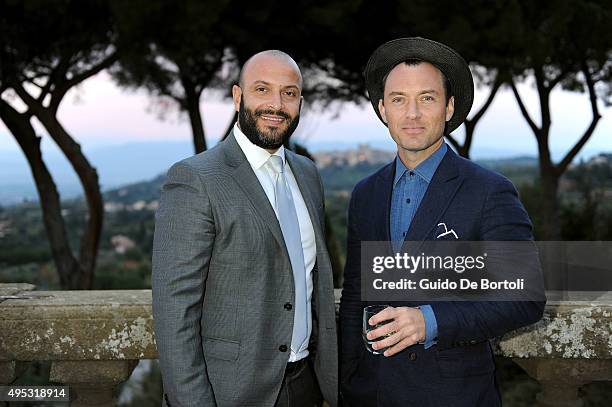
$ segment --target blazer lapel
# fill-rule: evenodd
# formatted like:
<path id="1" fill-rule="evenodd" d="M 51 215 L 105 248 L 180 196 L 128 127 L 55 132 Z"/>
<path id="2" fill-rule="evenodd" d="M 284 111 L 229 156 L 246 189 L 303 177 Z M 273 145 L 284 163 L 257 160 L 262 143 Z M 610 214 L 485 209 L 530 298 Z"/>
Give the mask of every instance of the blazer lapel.
<path id="1" fill-rule="evenodd" d="M 371 240 L 380 242 L 385 245 L 386 255 L 392 255 L 393 251 L 390 234 L 390 218 L 391 200 L 393 184 L 393 180 L 395 172 L 395 161 L 392 161 L 379 172 L 374 186 L 373 197 L 374 202 L 367 216 L 370 216 L 371 222 L 367 223 L 372 225 L 373 231 Z"/>
<path id="2" fill-rule="evenodd" d="M 425 195 L 416 213 L 406 236 L 405 242 L 421 242 L 425 240 L 437 224 L 461 184 L 463 180 L 459 175 L 456 165 L 457 155 L 449 148 L 432 179 Z M 416 250 L 420 247 L 419 243 Z"/>
<path id="3" fill-rule="evenodd" d="M 323 233 L 321 220 L 318 214 L 317 207 L 314 198 L 316 194 L 311 188 L 313 188 L 313 182 L 308 182 L 304 177 L 305 171 L 302 170 L 292 151 L 285 149 L 285 157 L 291 169 L 307 208 L 317 239 L 325 240 Z"/>
<path id="4" fill-rule="evenodd" d="M 277 217 L 258 179 L 232 133 L 228 137 L 223 143 L 223 146 L 227 165 L 234 168 L 231 175 L 250 201 L 256 214 L 263 220 L 279 244 L 286 249 L 284 240 Z"/>
<path id="5" fill-rule="evenodd" d="M 393 184 L 393 180 L 395 173 L 395 161 L 393 161 L 385 167 L 379 172 L 374 189 L 374 196 L 380 198 L 379 205 L 374 206 L 381 209 L 379 210 L 373 210 L 371 214 L 373 219 L 373 223 L 376 227 L 376 231 L 375 235 L 378 241 L 390 241 L 390 218 L 391 200 Z"/>

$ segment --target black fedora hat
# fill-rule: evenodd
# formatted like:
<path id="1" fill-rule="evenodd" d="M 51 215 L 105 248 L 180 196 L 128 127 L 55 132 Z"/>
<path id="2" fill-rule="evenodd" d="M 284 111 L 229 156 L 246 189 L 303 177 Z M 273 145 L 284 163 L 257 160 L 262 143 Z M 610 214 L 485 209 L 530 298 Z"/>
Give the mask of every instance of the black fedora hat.
<path id="1" fill-rule="evenodd" d="M 401 38 L 390 41 L 377 48 L 371 56 L 364 71 L 366 87 L 373 107 L 380 120 L 385 124 L 378 109 L 379 100 L 383 98 L 383 79 L 396 65 L 410 59 L 416 59 L 428 62 L 437 67 L 446 77 L 450 83 L 451 93 L 454 97 L 454 114 L 446 124 L 445 135 L 449 134 L 463 123 L 472 107 L 474 95 L 474 84 L 472 75 L 466 62 L 457 52 L 445 45 L 435 41 L 419 37 Z"/>

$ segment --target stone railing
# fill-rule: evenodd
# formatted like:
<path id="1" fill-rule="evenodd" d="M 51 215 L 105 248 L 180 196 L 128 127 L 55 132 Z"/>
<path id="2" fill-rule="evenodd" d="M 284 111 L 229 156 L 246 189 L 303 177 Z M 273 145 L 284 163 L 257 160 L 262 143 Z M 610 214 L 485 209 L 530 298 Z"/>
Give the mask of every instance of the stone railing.
<path id="1" fill-rule="evenodd" d="M 14 285 L 0 284 L 0 358 L 0 386 L 12 383 L 31 361 L 51 361 L 50 381 L 69 386 L 73 406 L 114 406 L 116 402 L 113 391 L 116 386 L 128 379 L 140 359 L 157 359 L 151 310 L 151 290 L 99 291 L 32 291 L 33 286 L 20 284 Z"/>
<path id="2" fill-rule="evenodd" d="M 583 405 L 577 391 L 582 385 L 595 381 L 612 381 L 612 292 L 547 292 L 547 304 L 543 320 L 533 325 L 508 334 L 494 346 L 498 355 L 510 358 L 541 384 L 542 391 L 537 397 L 539 407 L 579 407 Z"/>
<path id="3" fill-rule="evenodd" d="M 0 284 L 0 385 L 8 385 L 14 382 L 31 361 L 51 361 L 50 381 L 69 386 L 74 406 L 114 406 L 113 389 L 128 378 L 140 359 L 157 359 L 151 312 L 151 290 L 101 291 L 33 291 L 33 286 L 26 284 Z M 496 351 L 499 355 L 511 358 L 542 385 L 542 391 L 538 396 L 539 407 L 571 407 L 583 405 L 578 396 L 578 388 L 591 381 L 612 380 L 612 293 L 566 293 L 564 297 L 551 291 L 543 320 L 533 326 L 511 333 L 495 344 Z"/>

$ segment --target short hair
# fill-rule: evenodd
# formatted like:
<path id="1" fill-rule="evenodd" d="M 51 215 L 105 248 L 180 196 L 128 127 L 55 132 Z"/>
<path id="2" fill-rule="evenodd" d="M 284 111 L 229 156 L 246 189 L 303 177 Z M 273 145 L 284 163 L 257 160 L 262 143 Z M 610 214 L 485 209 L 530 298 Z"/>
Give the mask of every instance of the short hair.
<path id="1" fill-rule="evenodd" d="M 284 59 L 291 62 L 295 65 L 297 69 L 300 74 L 300 80 L 301 78 L 301 72 L 299 67 L 293 58 L 288 54 L 280 50 L 265 50 L 251 56 L 242 66 L 239 75 L 238 84 L 241 88 L 243 85 L 243 76 L 247 66 L 254 57 L 261 55 L 266 55 L 276 57 L 280 59 Z"/>
<path id="2" fill-rule="evenodd" d="M 419 65 L 424 62 L 429 62 L 421 59 L 415 58 L 411 58 L 403 61 L 399 63 L 394 66 L 386 73 L 382 79 L 381 86 L 381 92 L 384 96 L 384 89 L 389 75 L 392 69 L 396 66 L 402 63 L 409 66 L 415 66 Z M 449 100 L 453 96 L 452 92 L 452 88 L 450 82 L 442 70 L 437 67 L 436 65 L 432 64 L 442 75 L 443 87 L 445 92 L 446 104 L 448 104 Z"/>

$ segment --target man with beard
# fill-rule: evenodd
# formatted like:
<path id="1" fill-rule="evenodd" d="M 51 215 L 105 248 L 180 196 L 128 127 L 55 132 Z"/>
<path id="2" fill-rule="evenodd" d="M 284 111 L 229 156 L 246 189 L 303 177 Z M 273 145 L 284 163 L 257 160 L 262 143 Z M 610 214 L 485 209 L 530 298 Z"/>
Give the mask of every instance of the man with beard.
<path id="1" fill-rule="evenodd" d="M 288 150 L 283 146 L 298 125 L 302 99 L 302 77 L 296 62 L 282 51 L 265 51 L 251 57 L 242 68 L 239 83 L 232 88 L 233 100 L 240 117 L 230 136 L 210 150 L 179 162 L 171 167 L 164 185 L 157 215 L 153 251 L 153 315 L 165 394 L 164 401 L 168 406 L 319 406 L 324 397 L 332 407 L 337 404 L 337 347 L 332 272 L 325 244 L 323 194 L 319 174 L 311 161 Z"/>

